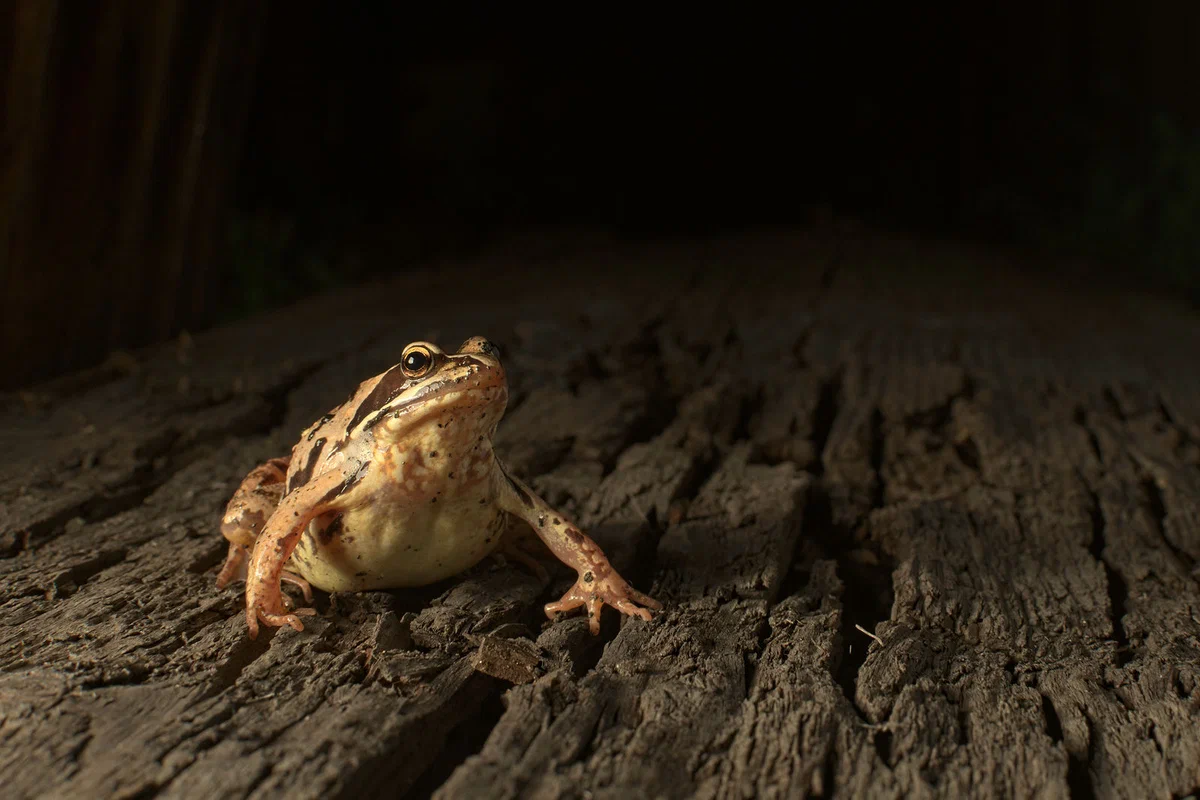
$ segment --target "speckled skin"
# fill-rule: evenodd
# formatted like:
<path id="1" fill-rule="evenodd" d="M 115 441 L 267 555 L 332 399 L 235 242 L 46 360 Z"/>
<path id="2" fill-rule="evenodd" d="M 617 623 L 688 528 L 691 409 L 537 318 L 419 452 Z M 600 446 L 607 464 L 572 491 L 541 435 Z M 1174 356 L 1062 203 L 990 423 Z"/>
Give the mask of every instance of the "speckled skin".
<path id="1" fill-rule="evenodd" d="M 506 544 L 506 552 L 528 563 L 503 537 L 512 516 L 524 520 L 559 559 L 579 572 L 578 582 L 558 602 L 546 605 L 547 615 L 585 605 L 593 634 L 599 631 L 599 610 L 606 602 L 624 613 L 650 619 L 646 607 L 661 608 L 657 602 L 631 588 L 615 571 L 596 544 L 504 468 L 492 450 L 491 440 L 507 404 L 507 379 L 493 344 L 474 336 L 452 355 L 425 341 L 408 345 L 398 365 L 362 383 L 351 397 L 304 432 L 288 459 L 272 459 L 250 473 L 232 497 L 220 528 L 231 548 L 217 581 L 218 589 L 239 578 L 246 578 L 247 623 L 253 639 L 260 623 L 304 629 L 299 616 L 316 613 L 310 608 L 289 610 L 279 582 L 297 583 L 311 603 L 310 584 L 328 592 L 423 586 L 463 571 Z"/>

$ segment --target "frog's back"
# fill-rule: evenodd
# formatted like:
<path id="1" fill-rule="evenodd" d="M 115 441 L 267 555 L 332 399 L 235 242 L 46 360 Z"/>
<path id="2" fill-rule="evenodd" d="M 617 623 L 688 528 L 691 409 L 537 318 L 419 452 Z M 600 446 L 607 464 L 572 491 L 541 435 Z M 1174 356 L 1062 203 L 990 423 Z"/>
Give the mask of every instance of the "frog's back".
<path id="1" fill-rule="evenodd" d="M 361 422 L 358 418 L 366 411 L 374 406 L 373 397 L 381 391 L 390 391 L 390 385 L 380 387 L 395 372 L 394 368 L 362 382 L 344 403 L 332 409 L 303 431 L 298 442 L 293 447 L 286 479 L 286 492 L 291 492 L 340 461 L 346 447 L 351 440 L 355 426 Z M 391 383 L 397 382 L 394 376 Z"/>

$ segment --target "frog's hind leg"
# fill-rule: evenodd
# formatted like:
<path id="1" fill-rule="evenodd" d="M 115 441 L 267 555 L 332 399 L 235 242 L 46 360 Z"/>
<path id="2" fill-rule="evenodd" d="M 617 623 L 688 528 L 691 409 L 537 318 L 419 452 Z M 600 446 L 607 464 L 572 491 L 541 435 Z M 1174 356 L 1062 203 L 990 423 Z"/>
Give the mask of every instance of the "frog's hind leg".
<path id="1" fill-rule="evenodd" d="M 248 574 L 247 561 L 250 549 L 247 545 L 230 542 L 226 558 L 216 580 L 217 589 L 223 589 L 231 583 L 240 580 L 245 580 Z"/>
<path id="2" fill-rule="evenodd" d="M 221 525 L 221 533 L 230 543 L 226 559 L 216 579 L 216 587 L 221 590 L 235 580 L 244 580 L 247 576 L 247 562 L 252 547 L 263 527 L 283 496 L 290 457 L 270 459 L 252 470 L 240 484 L 227 506 Z M 307 599 L 311 599 L 311 590 L 303 579 L 285 573 L 290 581 L 300 586 Z"/>
<path id="3" fill-rule="evenodd" d="M 231 583 L 246 580 L 248 575 L 248 559 L 251 548 L 246 546 L 231 542 L 225 562 L 217 578 L 217 589 L 222 589 Z M 294 573 L 285 570 L 281 575 L 281 581 L 295 586 L 299 588 L 307 604 L 311 605 L 313 601 L 312 589 L 310 583 L 302 577 Z M 291 599 L 285 594 L 283 596 L 285 605 L 291 604 Z"/>
<path id="4" fill-rule="evenodd" d="M 537 559 L 537 552 L 545 552 L 545 548 L 532 534 L 528 526 L 520 523 L 517 519 L 505 514 L 507 525 L 494 556 L 502 563 L 507 559 L 520 564 L 532 572 L 543 586 L 549 584 L 550 577 L 543 563 Z"/>
<path id="5" fill-rule="evenodd" d="M 248 632 L 251 638 L 256 638 L 261 623 L 273 627 L 288 625 L 298 631 L 305 630 L 299 616 L 317 614 L 314 608 L 287 609 L 280 586 L 285 568 L 303 533 L 311 521 L 326 512 L 344 509 L 342 494 L 355 480 L 355 470 L 342 466 L 320 474 L 283 496 L 256 541 L 250 556 L 249 574 L 246 585 L 246 608 Z"/>

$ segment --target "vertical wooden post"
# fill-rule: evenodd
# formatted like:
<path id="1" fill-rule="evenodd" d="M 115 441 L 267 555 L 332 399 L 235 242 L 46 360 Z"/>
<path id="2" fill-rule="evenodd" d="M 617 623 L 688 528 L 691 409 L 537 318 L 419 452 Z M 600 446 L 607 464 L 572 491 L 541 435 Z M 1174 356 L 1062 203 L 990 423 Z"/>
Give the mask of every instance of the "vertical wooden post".
<path id="1" fill-rule="evenodd" d="M 19 353 L 32 344 L 33 333 L 20 303 L 28 300 L 32 277 L 21 270 L 31 249 L 30 238 L 33 223 L 38 172 L 45 150 L 53 87 L 52 59 L 55 27 L 59 9 L 56 0 L 16 0 L 8 7 L 10 16 L 4 23 L 11 35 L 9 63 L 5 65 L 4 106 L 0 168 L 0 294 L 10 311 L 0 315 L 0 362 L 19 375 Z"/>
<path id="2" fill-rule="evenodd" d="M 209 285 L 217 271 L 224 215 L 234 186 L 231 178 L 243 136 L 266 0 L 234 1 L 163 0 L 153 3 L 113 0 L 84 4 L 62 4 L 48 0 L 15 0 L 0 11 L 2 53 L 3 124 L 0 142 L 0 293 L 7 311 L 0 315 L 0 389 L 19 386 L 59 372 L 99 362 L 109 351 L 162 340 L 211 316 Z"/>

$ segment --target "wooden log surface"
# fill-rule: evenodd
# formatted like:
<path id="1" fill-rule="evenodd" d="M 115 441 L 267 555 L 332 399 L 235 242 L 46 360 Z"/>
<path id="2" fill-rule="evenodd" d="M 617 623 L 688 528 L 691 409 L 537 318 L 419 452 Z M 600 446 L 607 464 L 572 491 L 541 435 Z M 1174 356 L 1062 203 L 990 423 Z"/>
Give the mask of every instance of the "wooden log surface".
<path id="1" fill-rule="evenodd" d="M 7 798 L 62 797 L 715 797 L 1185 797 L 1200 785 L 1200 318 L 1170 299 L 1049 278 L 1018 262 L 970 249 L 861 233 L 778 232 L 682 243 L 621 244 L 604 239 L 519 238 L 482 256 L 323 297 L 0 400 L 0 773 Z M 486 562 L 458 578 L 420 590 L 317 596 L 319 613 L 301 634 L 288 629 L 248 640 L 239 591 L 212 585 L 225 549 L 217 519 L 234 486 L 255 463 L 287 451 L 300 430 L 419 337 L 453 345 L 478 332 L 501 344 L 513 389 L 496 447 L 549 500 L 579 519 L 631 581 L 667 605 L 650 623 L 607 615 L 599 638 L 576 616 L 549 623 L 539 610 L 572 582 L 564 567 L 545 589 L 523 567 Z"/>

